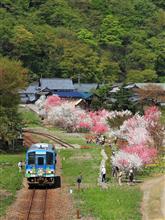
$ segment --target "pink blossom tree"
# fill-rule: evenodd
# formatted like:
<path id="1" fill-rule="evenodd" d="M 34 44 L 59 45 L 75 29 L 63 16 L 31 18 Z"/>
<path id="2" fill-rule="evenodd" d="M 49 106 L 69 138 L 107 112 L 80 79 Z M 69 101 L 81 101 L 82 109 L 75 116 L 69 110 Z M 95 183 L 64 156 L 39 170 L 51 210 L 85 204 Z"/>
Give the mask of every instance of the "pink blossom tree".
<path id="1" fill-rule="evenodd" d="M 153 162 L 153 161 L 157 155 L 157 150 L 155 148 L 151 148 L 147 146 L 141 145 L 136 145 L 132 146 L 131 147 L 129 146 L 125 147 L 122 149 L 123 151 L 134 155 L 138 155 L 139 157 L 142 161 L 143 165 Z"/>
<path id="2" fill-rule="evenodd" d="M 45 102 L 45 107 L 46 111 L 47 111 L 52 108 L 52 107 L 57 106 L 62 104 L 62 101 L 60 97 L 56 95 L 51 95 L 53 96 L 48 96 Z"/>
<path id="3" fill-rule="evenodd" d="M 138 170 L 141 168 L 142 168 L 143 164 L 141 159 L 138 155 L 134 154 L 132 154 L 125 152 L 121 150 L 119 151 L 115 154 L 115 155 L 111 157 L 112 163 L 113 166 L 117 166 L 119 169 L 127 171 L 128 170 L 134 167 L 135 168 Z"/>

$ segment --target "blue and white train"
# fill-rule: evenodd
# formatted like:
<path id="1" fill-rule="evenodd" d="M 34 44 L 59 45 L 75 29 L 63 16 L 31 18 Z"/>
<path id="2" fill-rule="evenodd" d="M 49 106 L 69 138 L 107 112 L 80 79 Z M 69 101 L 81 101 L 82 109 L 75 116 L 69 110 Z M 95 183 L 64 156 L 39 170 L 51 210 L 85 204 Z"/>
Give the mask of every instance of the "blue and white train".
<path id="1" fill-rule="evenodd" d="M 36 143 L 38 144 L 33 144 L 28 150 L 26 154 L 26 170 L 25 177 L 27 178 L 28 184 L 29 186 L 36 185 L 47 185 L 47 184 L 51 185 L 55 185 L 56 183 L 57 178 L 56 177 L 56 158 L 57 154 L 52 144 L 42 143 Z"/>

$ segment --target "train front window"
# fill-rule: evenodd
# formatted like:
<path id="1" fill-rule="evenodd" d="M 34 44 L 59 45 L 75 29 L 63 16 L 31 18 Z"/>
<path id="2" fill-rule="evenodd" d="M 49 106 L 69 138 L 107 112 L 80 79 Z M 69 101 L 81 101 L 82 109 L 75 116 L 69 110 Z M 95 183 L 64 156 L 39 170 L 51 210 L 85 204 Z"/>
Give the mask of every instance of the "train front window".
<path id="1" fill-rule="evenodd" d="M 38 157 L 38 165 L 44 165 L 44 157 Z"/>
<path id="2" fill-rule="evenodd" d="M 35 152 L 32 152 L 28 153 L 28 165 L 34 165 L 35 163 Z"/>
<path id="3" fill-rule="evenodd" d="M 47 151 L 46 156 L 47 165 L 52 165 L 53 163 L 53 153 L 48 152 Z"/>

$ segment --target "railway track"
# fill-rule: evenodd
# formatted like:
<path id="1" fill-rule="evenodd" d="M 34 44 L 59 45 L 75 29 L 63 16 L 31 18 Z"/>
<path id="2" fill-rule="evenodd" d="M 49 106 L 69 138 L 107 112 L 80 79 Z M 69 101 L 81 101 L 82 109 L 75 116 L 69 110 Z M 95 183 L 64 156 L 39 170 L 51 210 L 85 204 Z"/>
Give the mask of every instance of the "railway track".
<path id="1" fill-rule="evenodd" d="M 76 148 L 72 145 L 67 143 L 68 142 L 63 141 L 59 138 L 55 136 L 45 133 L 36 131 L 29 129 L 23 129 L 23 133 L 27 133 L 34 134 L 45 137 L 52 140 L 57 143 L 66 148 Z"/>
<path id="2" fill-rule="evenodd" d="M 27 213 L 24 219 L 27 220 L 31 220 L 35 219 L 42 220 L 46 220 L 46 211 L 47 195 L 48 194 L 47 187 L 46 189 L 42 190 L 33 189 L 27 212 Z"/>

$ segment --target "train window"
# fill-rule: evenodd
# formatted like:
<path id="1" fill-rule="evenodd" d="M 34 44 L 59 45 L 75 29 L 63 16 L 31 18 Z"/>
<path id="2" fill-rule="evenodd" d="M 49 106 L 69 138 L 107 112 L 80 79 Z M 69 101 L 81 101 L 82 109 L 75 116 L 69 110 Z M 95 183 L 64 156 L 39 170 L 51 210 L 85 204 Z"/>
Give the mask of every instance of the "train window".
<path id="1" fill-rule="evenodd" d="M 52 165 L 53 163 L 53 153 L 47 152 L 46 155 L 46 160 L 48 165 Z"/>
<path id="2" fill-rule="evenodd" d="M 35 163 L 35 152 L 32 152 L 28 153 L 28 165 L 34 165 Z"/>
<path id="3" fill-rule="evenodd" d="M 38 157 L 38 165 L 44 165 L 44 157 Z"/>

